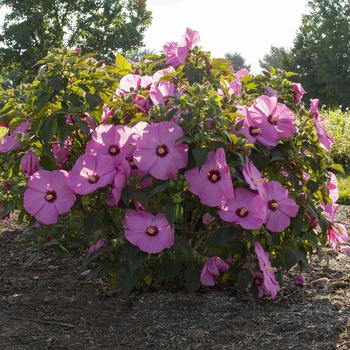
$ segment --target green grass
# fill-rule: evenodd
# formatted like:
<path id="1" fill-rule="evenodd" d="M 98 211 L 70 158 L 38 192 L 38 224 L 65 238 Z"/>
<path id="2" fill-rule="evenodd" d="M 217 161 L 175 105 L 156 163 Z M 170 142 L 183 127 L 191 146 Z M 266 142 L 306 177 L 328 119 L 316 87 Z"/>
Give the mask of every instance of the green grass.
<path id="1" fill-rule="evenodd" d="M 345 204 L 350 205 L 350 175 L 340 175 L 339 177 L 338 175 L 339 194 L 339 198 L 338 203 L 341 204 Z"/>
<path id="2" fill-rule="evenodd" d="M 328 120 L 327 129 L 328 133 L 335 139 L 335 144 L 332 149 L 331 155 L 335 162 L 342 164 L 344 169 L 346 173 L 350 174 L 350 110 L 341 111 L 338 107 L 338 109 L 326 109 L 322 110 L 321 115 L 326 115 Z"/>

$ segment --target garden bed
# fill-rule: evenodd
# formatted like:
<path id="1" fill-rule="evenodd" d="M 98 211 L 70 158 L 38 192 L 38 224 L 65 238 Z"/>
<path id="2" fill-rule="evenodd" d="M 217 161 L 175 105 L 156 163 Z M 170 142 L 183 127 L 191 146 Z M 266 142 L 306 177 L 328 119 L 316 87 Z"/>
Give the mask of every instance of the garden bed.
<path id="1" fill-rule="evenodd" d="M 291 278 L 287 280 L 281 292 L 275 301 L 265 300 L 258 303 L 240 300 L 229 291 L 212 291 L 190 294 L 184 292 L 174 293 L 165 292 L 137 294 L 127 298 L 116 295 L 108 298 L 95 284 L 88 283 L 81 275 L 80 262 L 76 259 L 57 259 L 48 254 L 32 267 L 24 268 L 23 263 L 32 253 L 32 249 L 23 243 L 17 244 L 13 242 L 19 229 L 14 222 L 1 222 L 0 247 L 0 350 L 36 349 L 83 349 L 87 350 L 104 349 L 228 349 L 232 350 L 277 349 L 350 349 L 350 327 L 348 323 L 350 316 L 350 257 L 329 252 L 329 262 L 313 260 L 312 273 L 306 275 L 307 288 L 295 287 Z M 337 219 L 350 227 L 350 207 L 342 206 Z"/>

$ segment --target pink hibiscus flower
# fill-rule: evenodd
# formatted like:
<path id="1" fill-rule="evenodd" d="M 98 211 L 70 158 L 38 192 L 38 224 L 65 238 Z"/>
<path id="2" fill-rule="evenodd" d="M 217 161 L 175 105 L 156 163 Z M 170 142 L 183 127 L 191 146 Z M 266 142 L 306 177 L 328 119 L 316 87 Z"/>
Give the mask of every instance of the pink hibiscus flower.
<path id="1" fill-rule="evenodd" d="M 66 118 L 66 124 L 71 125 L 73 125 L 75 121 L 73 120 L 78 119 L 79 119 L 82 121 L 86 122 L 89 128 L 89 133 L 90 133 L 95 129 L 96 125 L 94 120 L 90 115 L 86 113 L 83 113 L 78 115 L 72 116 L 74 115 L 68 115 Z"/>
<path id="2" fill-rule="evenodd" d="M 340 206 L 334 203 L 330 203 L 322 206 L 325 213 L 328 218 L 331 222 L 327 234 L 328 242 L 331 247 L 336 251 L 345 249 L 345 245 L 348 243 L 349 239 L 346 228 L 344 225 L 335 222 L 335 215 L 339 207 Z"/>
<path id="3" fill-rule="evenodd" d="M 19 134 L 22 134 L 27 137 L 29 136 L 31 121 L 27 121 L 20 124 L 15 128 L 11 134 L 4 137 L 3 138 L 0 142 L 0 152 L 2 153 L 6 153 L 12 150 L 17 149 L 20 147 Z"/>
<path id="4" fill-rule="evenodd" d="M 294 277 L 294 281 L 295 285 L 302 287 L 305 287 L 306 283 L 305 278 L 303 275 L 298 275 Z"/>
<path id="5" fill-rule="evenodd" d="M 270 295 L 272 299 L 276 298 L 277 294 L 280 290 L 280 286 L 275 277 L 275 273 L 276 269 L 272 267 L 269 258 L 269 254 L 266 252 L 264 250 L 259 242 L 255 242 L 254 246 L 255 252 L 258 258 L 259 268 L 262 274 L 262 279 L 256 278 L 255 279 L 259 292 L 259 297 L 261 297 L 266 294 L 266 295 Z"/>
<path id="6" fill-rule="evenodd" d="M 206 161 L 200 169 L 197 167 L 190 170 L 185 173 L 185 177 L 190 185 L 190 191 L 196 195 L 198 195 L 203 204 L 213 207 L 220 207 L 229 199 L 234 197 L 234 193 L 230 171 L 227 165 L 226 160 L 225 153 L 223 148 L 219 148 L 216 152 L 209 152 Z"/>
<path id="7" fill-rule="evenodd" d="M 90 246 L 89 251 L 88 249 L 88 253 L 87 255 L 89 256 L 93 254 L 102 248 L 106 246 L 106 241 L 104 240 L 98 240 L 94 245 Z"/>
<path id="8" fill-rule="evenodd" d="M 153 81 L 156 82 L 157 82 L 162 78 L 167 75 L 175 72 L 175 69 L 171 66 L 164 69 L 160 70 L 153 74 Z"/>
<path id="9" fill-rule="evenodd" d="M 220 275 L 220 273 L 228 271 L 229 267 L 229 265 L 219 257 L 215 256 L 216 257 L 210 257 L 204 265 L 202 271 L 201 270 L 200 280 L 201 284 L 205 286 L 213 286 L 216 284 L 218 279 Z"/>
<path id="10" fill-rule="evenodd" d="M 277 97 L 271 97 L 263 95 L 254 100 L 254 104 L 248 111 L 249 117 L 258 125 L 262 125 L 264 130 L 273 135 L 277 135 L 278 139 L 283 138 L 289 138 L 295 134 L 296 130 L 294 122 L 294 117 L 293 113 L 287 106 L 283 104 L 278 102 Z"/>
<path id="11" fill-rule="evenodd" d="M 131 169 L 127 161 L 125 161 L 119 165 L 117 171 L 117 173 L 114 179 L 112 193 L 114 204 L 116 206 L 117 206 L 120 200 L 121 196 L 121 194 L 125 186 L 127 178 L 130 176 Z"/>
<path id="12" fill-rule="evenodd" d="M 260 119 L 252 117 L 249 113 L 249 109 L 245 106 L 241 106 L 238 111 L 238 112 L 246 117 L 242 118 L 237 118 L 236 122 L 240 127 L 237 133 L 238 135 L 242 135 L 246 138 L 249 143 L 254 144 L 258 142 L 265 146 L 274 147 L 278 144 L 280 139 L 276 131 L 271 134 L 271 128 L 269 124 L 264 119 Z"/>
<path id="13" fill-rule="evenodd" d="M 330 172 L 329 173 L 330 179 L 328 183 L 329 196 L 334 204 L 336 202 L 339 198 L 338 182 L 336 177 L 334 173 Z"/>
<path id="14" fill-rule="evenodd" d="M 120 81 L 120 88 L 119 86 L 120 91 L 124 93 L 126 92 L 128 93 L 137 91 L 141 89 L 146 89 L 150 86 L 153 81 L 153 78 L 149 76 L 143 76 L 132 74 L 126 74 Z"/>
<path id="15" fill-rule="evenodd" d="M 247 157 L 246 156 L 245 162 L 242 167 L 242 173 L 246 182 L 252 190 L 258 190 L 258 189 L 262 184 L 262 183 L 266 181 L 262 176 L 262 175 L 259 170 L 255 167 L 254 163 Z"/>
<path id="16" fill-rule="evenodd" d="M 100 155 L 96 156 L 89 154 L 84 154 L 78 158 L 72 169 L 69 173 L 68 180 L 68 185 L 77 193 L 81 195 L 85 195 L 93 192 L 112 183 L 116 174 L 116 169 L 114 164 L 109 156 Z"/>
<path id="17" fill-rule="evenodd" d="M 244 228 L 249 230 L 258 229 L 264 224 L 266 216 L 266 207 L 264 201 L 260 195 L 249 190 L 244 188 L 236 188 L 234 192 L 234 198 L 230 199 L 224 204 L 219 212 L 219 216 L 220 216 L 222 220 L 233 223 L 238 224 Z"/>
<path id="18" fill-rule="evenodd" d="M 39 170 L 40 166 L 40 157 L 39 157 L 29 150 L 22 158 L 20 164 L 21 171 L 28 177 L 29 177 Z"/>
<path id="19" fill-rule="evenodd" d="M 166 64 L 172 65 L 173 67 L 177 67 L 183 64 L 185 61 L 187 57 L 189 49 L 185 46 L 182 46 L 175 42 L 169 42 L 165 44 L 164 43 L 163 49 L 166 59 Z"/>
<path id="20" fill-rule="evenodd" d="M 326 132 L 325 125 L 327 124 L 327 120 L 325 116 L 321 118 L 320 119 L 318 111 L 319 101 L 318 99 L 311 99 L 311 110 L 314 116 L 314 122 L 317 132 L 318 139 L 321 146 L 321 147 L 327 151 L 330 151 L 333 145 L 334 145 L 334 141 L 332 137 L 328 135 L 327 130 Z"/>
<path id="21" fill-rule="evenodd" d="M 205 213 L 202 217 L 202 222 L 204 225 L 208 225 L 209 226 L 214 222 L 215 218 L 209 213 Z"/>
<path id="22" fill-rule="evenodd" d="M 290 217 L 296 217 L 299 207 L 294 200 L 288 197 L 288 190 L 283 187 L 279 182 L 275 181 L 270 181 L 262 185 L 260 193 L 264 200 L 267 206 L 266 227 L 272 232 L 281 232 L 289 226 L 291 222 Z"/>
<path id="23" fill-rule="evenodd" d="M 101 119 L 102 123 L 106 123 L 110 121 L 114 115 L 113 111 L 111 110 L 107 104 L 104 104 L 103 108 L 103 112 L 101 116 Z"/>
<path id="24" fill-rule="evenodd" d="M 63 214 L 68 212 L 75 202 L 75 193 L 67 186 L 67 180 L 68 172 L 61 170 L 56 170 L 51 172 L 46 170 L 40 170 L 30 177 L 27 185 L 28 187 L 24 194 L 24 207 L 27 212 L 34 216 L 37 221 L 42 224 L 53 224 L 57 223 L 58 214 Z"/>
<path id="25" fill-rule="evenodd" d="M 300 83 L 292 83 L 291 88 L 292 91 L 294 96 L 294 100 L 296 104 L 300 104 L 303 96 L 306 92 L 303 87 Z"/>
<path id="26" fill-rule="evenodd" d="M 141 251 L 152 254 L 159 253 L 165 249 L 169 249 L 173 246 L 175 234 L 174 228 L 168 221 L 166 217 L 163 213 L 158 213 L 157 215 L 153 215 L 147 212 L 143 211 L 127 210 L 124 222 L 125 237 L 129 242 L 138 247 Z"/>
<path id="27" fill-rule="evenodd" d="M 102 155 L 107 156 L 111 159 L 109 161 L 116 165 L 118 165 L 125 157 L 125 152 L 128 145 L 128 142 L 132 133 L 132 129 L 126 126 L 122 125 L 102 124 L 97 127 L 93 132 L 91 136 L 91 140 L 87 144 L 86 149 L 86 153 L 97 155 Z"/>
<path id="28" fill-rule="evenodd" d="M 327 236 L 329 244 L 334 250 L 344 249 L 344 246 L 348 243 L 349 239 L 346 228 L 345 226 L 339 223 L 332 223 L 327 233 Z"/>
<path id="29" fill-rule="evenodd" d="M 185 34 L 178 43 L 174 42 L 169 42 L 164 45 L 163 49 L 166 59 L 166 63 L 173 66 L 173 67 L 177 67 L 185 62 L 189 51 L 197 44 L 198 44 L 200 40 L 198 32 L 187 28 Z"/>
<path id="30" fill-rule="evenodd" d="M 236 77 L 236 78 L 241 79 L 242 79 L 247 76 L 249 75 L 249 70 L 246 68 L 242 68 L 240 69 L 236 72 L 234 73 Z"/>
<path id="31" fill-rule="evenodd" d="M 166 81 L 162 81 L 160 82 L 152 85 L 150 89 L 149 96 L 152 101 L 154 105 L 164 105 L 168 102 L 168 97 L 174 97 L 175 95 L 175 88 L 173 83 Z"/>
<path id="32" fill-rule="evenodd" d="M 180 126 L 173 122 L 167 121 L 150 124 L 135 141 L 136 149 L 133 156 L 135 165 L 141 170 L 149 172 L 154 177 L 161 180 L 175 178 L 178 170 L 186 167 L 188 160 L 188 145 L 179 143 L 178 140 L 183 137 L 183 131 Z"/>
<path id="33" fill-rule="evenodd" d="M 223 87 L 226 88 L 229 96 L 235 95 L 239 95 L 241 92 L 242 88 L 242 84 L 239 79 L 235 79 L 234 81 L 230 82 L 228 82 L 224 80 L 222 83 Z M 226 95 L 220 88 L 219 91 L 218 91 L 221 96 L 226 96 Z"/>
<path id="34" fill-rule="evenodd" d="M 63 143 L 59 141 L 51 143 L 51 147 L 56 163 L 59 168 L 62 168 L 68 160 L 69 159 L 69 155 L 71 151 L 72 147 L 72 140 L 69 136 Z"/>

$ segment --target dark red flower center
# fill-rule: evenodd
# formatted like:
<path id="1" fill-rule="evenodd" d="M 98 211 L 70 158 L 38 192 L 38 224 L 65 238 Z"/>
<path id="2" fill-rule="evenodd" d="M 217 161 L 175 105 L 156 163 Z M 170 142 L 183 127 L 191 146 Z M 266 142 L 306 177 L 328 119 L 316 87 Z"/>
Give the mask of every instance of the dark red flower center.
<path id="1" fill-rule="evenodd" d="M 120 149 L 118 145 L 112 145 L 110 146 L 108 151 L 110 155 L 114 156 L 119 154 L 120 153 Z"/>
<path id="2" fill-rule="evenodd" d="M 156 154 L 161 157 L 165 157 L 169 152 L 168 148 L 165 144 L 157 146 L 156 150 Z"/>
<path id="3" fill-rule="evenodd" d="M 246 208 L 238 208 L 236 211 L 236 215 L 242 218 L 243 218 L 247 217 L 249 212 L 248 211 Z"/>
<path id="4" fill-rule="evenodd" d="M 90 184 L 94 184 L 98 182 L 99 178 L 99 176 L 95 174 L 89 174 L 87 175 L 88 181 Z"/>
<path id="5" fill-rule="evenodd" d="M 159 232 L 158 227 L 154 226 L 149 226 L 148 228 L 147 226 L 146 234 L 150 236 L 156 236 Z"/>
<path id="6" fill-rule="evenodd" d="M 45 196 L 45 200 L 49 202 L 53 202 L 57 199 L 57 195 L 55 191 L 51 190 L 49 191 L 47 191 Z"/>
<path id="7" fill-rule="evenodd" d="M 220 181 L 221 177 L 221 175 L 219 171 L 217 170 L 212 170 L 208 172 L 208 177 L 209 181 L 213 182 L 211 183 L 215 183 L 219 181 Z"/>
<path id="8" fill-rule="evenodd" d="M 254 280 L 256 285 L 257 286 L 261 286 L 263 282 L 262 278 L 257 276 L 257 278 L 256 276 Z"/>
<path id="9" fill-rule="evenodd" d="M 249 132 L 252 136 L 256 136 L 261 134 L 262 133 L 262 129 L 260 128 L 255 127 L 251 127 L 249 128 Z"/>
<path id="10" fill-rule="evenodd" d="M 278 116 L 276 115 L 269 115 L 267 119 L 268 119 L 268 122 L 273 125 L 276 125 L 278 120 Z"/>
<path id="11" fill-rule="evenodd" d="M 276 211 L 279 207 L 279 205 L 277 201 L 275 200 L 270 200 L 268 203 L 268 208 L 273 211 Z"/>

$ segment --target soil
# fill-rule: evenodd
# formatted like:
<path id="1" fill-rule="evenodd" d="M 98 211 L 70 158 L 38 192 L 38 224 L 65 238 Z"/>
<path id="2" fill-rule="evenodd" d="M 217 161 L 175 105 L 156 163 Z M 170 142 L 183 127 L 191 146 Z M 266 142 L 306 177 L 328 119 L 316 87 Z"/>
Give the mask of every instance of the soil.
<path id="1" fill-rule="evenodd" d="M 149 349 L 226 349 L 230 350 L 299 349 L 350 349 L 350 256 L 337 255 L 329 251 L 328 262 L 315 260 L 310 274 L 305 273 L 307 287 L 294 286 L 291 276 L 287 279 L 282 291 L 275 301 L 263 300 L 257 303 L 240 300 L 229 291 L 212 290 L 200 293 L 171 292 L 144 293 L 126 298 L 118 295 L 111 297 L 104 295 L 96 285 L 88 282 L 81 275 L 80 262 L 76 258 L 60 259 L 48 253 L 33 267 L 24 267 L 23 263 L 32 253 L 32 248 L 23 243 L 14 242 L 21 228 L 13 221 L 0 223 L 0 350 L 17 350 L 66 349 L 70 350 Z M 350 228 L 350 207 L 342 206 L 337 220 Z"/>

